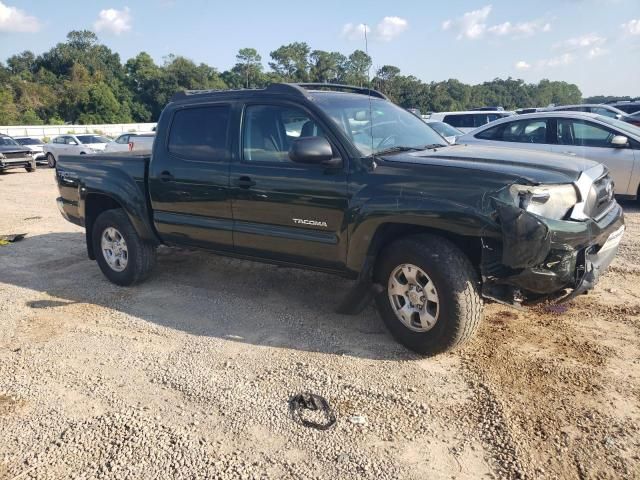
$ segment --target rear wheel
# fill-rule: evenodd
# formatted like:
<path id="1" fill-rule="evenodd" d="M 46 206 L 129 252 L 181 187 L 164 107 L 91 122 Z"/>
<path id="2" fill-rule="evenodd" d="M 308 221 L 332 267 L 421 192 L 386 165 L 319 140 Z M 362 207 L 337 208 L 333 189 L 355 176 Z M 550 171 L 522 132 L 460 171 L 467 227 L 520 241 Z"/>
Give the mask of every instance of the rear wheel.
<path id="1" fill-rule="evenodd" d="M 375 280 L 385 288 L 376 298 L 381 317 L 393 336 L 406 347 L 421 354 L 431 355 L 451 350 L 467 341 L 476 332 L 482 317 L 482 301 L 478 292 L 478 281 L 476 272 L 467 257 L 455 245 L 443 238 L 431 235 L 417 235 L 397 241 L 383 251 L 376 267 Z"/>
<path id="2" fill-rule="evenodd" d="M 46 157 L 47 163 L 47 165 L 51 168 L 55 168 L 56 164 L 56 161 L 54 155 L 51 153 L 47 153 Z"/>
<path id="3" fill-rule="evenodd" d="M 93 248 L 99 266 L 103 273 L 111 282 L 123 286 L 133 285 L 147 278 L 156 263 L 156 251 L 155 246 L 145 243 L 138 235 L 125 212 L 119 208 L 101 213 L 94 222 L 92 234 Z"/>

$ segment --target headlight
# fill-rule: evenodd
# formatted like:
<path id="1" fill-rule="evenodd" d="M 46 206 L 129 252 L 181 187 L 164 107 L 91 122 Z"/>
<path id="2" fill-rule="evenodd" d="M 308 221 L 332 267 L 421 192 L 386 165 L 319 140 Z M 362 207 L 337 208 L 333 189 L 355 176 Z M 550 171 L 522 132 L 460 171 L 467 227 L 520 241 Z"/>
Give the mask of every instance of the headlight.
<path id="1" fill-rule="evenodd" d="M 522 185 L 514 185 L 510 187 L 510 192 L 517 206 L 529 212 L 546 218 L 559 220 L 565 218 L 578 200 L 576 189 L 573 184 L 559 184 L 555 185 L 530 186 Z"/>

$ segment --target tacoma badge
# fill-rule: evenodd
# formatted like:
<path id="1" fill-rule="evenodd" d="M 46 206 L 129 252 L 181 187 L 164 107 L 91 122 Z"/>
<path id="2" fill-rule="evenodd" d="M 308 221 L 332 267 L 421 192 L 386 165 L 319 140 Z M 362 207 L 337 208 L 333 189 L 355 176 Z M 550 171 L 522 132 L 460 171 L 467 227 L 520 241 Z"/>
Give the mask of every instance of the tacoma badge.
<path id="1" fill-rule="evenodd" d="M 320 221 L 304 219 L 292 218 L 293 222 L 298 224 L 313 225 L 313 226 L 328 227 L 327 223 L 324 221 Z"/>

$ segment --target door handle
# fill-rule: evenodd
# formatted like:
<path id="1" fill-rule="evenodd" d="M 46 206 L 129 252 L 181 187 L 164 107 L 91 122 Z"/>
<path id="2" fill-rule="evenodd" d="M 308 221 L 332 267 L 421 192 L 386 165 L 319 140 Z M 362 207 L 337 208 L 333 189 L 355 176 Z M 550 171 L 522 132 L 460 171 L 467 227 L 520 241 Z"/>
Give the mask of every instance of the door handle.
<path id="1" fill-rule="evenodd" d="M 251 180 L 251 178 L 247 176 L 242 176 L 235 180 L 235 185 L 241 188 L 243 188 L 247 189 L 257 184 L 255 181 Z"/>
<path id="2" fill-rule="evenodd" d="M 173 180 L 174 178 L 172 174 L 168 171 L 164 171 L 160 173 L 159 178 L 162 182 L 168 182 Z"/>

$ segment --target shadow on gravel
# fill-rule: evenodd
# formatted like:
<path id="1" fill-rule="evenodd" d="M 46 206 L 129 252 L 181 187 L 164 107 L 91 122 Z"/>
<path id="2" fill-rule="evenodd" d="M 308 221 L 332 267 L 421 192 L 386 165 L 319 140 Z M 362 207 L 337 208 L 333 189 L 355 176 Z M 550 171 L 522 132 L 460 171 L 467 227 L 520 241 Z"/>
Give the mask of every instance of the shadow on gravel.
<path id="1" fill-rule="evenodd" d="M 620 205 L 623 207 L 623 211 L 627 213 L 636 213 L 640 212 L 640 200 L 619 200 Z"/>
<path id="2" fill-rule="evenodd" d="M 74 303 L 92 304 L 123 312 L 155 324 L 197 335 L 210 336 L 244 343 L 374 359 L 407 359 L 418 358 L 394 341 L 387 333 L 375 309 L 371 306 L 361 314 L 354 316 L 336 314 L 335 308 L 352 284 L 347 280 L 331 275 L 226 258 L 203 252 L 160 248 L 158 254 L 158 264 L 148 281 L 134 287 L 122 288 L 109 283 L 94 262 L 87 259 L 83 233 L 54 233 L 31 237 L 0 252 L 0 282 L 45 293 L 56 298 L 43 300 L 38 298 L 26 302 L 27 306 L 36 309 L 50 308 L 60 312 Z"/>

